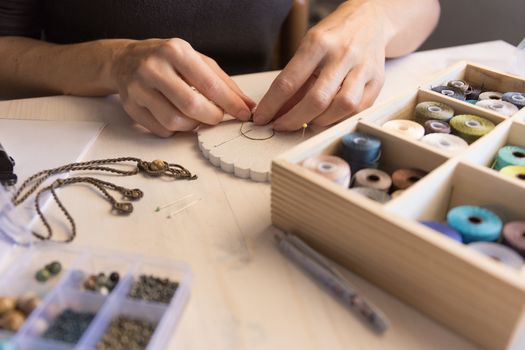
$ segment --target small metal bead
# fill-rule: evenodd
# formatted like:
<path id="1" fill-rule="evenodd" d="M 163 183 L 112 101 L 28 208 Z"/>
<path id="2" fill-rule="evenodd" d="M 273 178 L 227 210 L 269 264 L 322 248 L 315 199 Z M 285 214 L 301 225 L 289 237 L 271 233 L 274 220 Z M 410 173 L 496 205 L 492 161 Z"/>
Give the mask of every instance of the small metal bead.
<path id="1" fill-rule="evenodd" d="M 97 277 L 94 275 L 90 275 L 84 282 L 83 287 L 87 290 L 89 290 L 94 291 L 96 289 L 97 281 Z"/>
<path id="2" fill-rule="evenodd" d="M 53 262 L 47 265 L 46 268 L 50 273 L 52 276 L 56 276 L 57 275 L 61 272 L 62 268 L 62 265 L 57 261 L 53 261 Z"/>
<path id="3" fill-rule="evenodd" d="M 117 283 L 119 282 L 120 276 L 118 272 L 112 272 L 109 277 L 109 278 L 112 282 L 116 284 Z"/>
<path id="4" fill-rule="evenodd" d="M 37 271 L 35 275 L 35 279 L 39 282 L 46 282 L 51 276 L 50 272 L 46 269 L 45 268 Z"/>

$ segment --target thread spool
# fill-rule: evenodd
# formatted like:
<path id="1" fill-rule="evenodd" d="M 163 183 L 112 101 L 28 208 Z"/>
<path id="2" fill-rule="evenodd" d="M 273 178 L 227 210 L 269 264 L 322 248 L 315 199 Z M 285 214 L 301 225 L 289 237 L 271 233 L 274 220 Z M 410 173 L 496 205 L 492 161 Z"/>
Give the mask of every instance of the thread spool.
<path id="1" fill-rule="evenodd" d="M 452 129 L 452 133 L 460 137 L 470 144 L 491 131 L 495 127 L 494 123 L 487 119 L 478 116 L 472 115 L 457 115 L 450 120 L 450 125 Z"/>
<path id="2" fill-rule="evenodd" d="M 507 145 L 498 150 L 494 166 L 494 169 L 499 170 L 508 166 L 521 166 L 521 167 L 525 166 L 525 147 L 523 147 L 512 145 Z"/>
<path id="3" fill-rule="evenodd" d="M 520 255 L 510 248 L 498 243 L 490 242 L 476 242 L 468 244 L 469 248 L 489 257 L 506 265 L 515 269 L 521 269 L 524 263 L 523 259 Z"/>
<path id="4" fill-rule="evenodd" d="M 381 142 L 378 138 L 362 133 L 353 132 L 342 137 L 342 154 L 344 159 L 349 163 L 352 170 L 355 173 L 361 169 L 366 168 L 377 168 L 381 153 Z"/>
<path id="5" fill-rule="evenodd" d="M 455 241 L 462 243 L 462 239 L 461 234 L 449 226 L 436 221 L 420 221 L 420 223 L 440 233 L 445 236 L 450 238 Z"/>
<path id="6" fill-rule="evenodd" d="M 426 176 L 427 172 L 417 169 L 397 169 L 392 175 L 392 181 L 395 188 L 398 189 L 404 190 L 410 187 L 422 178 Z"/>
<path id="7" fill-rule="evenodd" d="M 430 146 L 451 154 L 455 154 L 460 153 L 466 150 L 469 146 L 467 142 L 461 138 L 455 135 L 450 134 L 436 133 L 425 135 L 421 140 L 422 142 Z"/>
<path id="8" fill-rule="evenodd" d="M 361 187 L 354 187 L 349 190 L 353 192 L 368 198 L 376 202 L 383 204 L 389 201 L 392 198 L 386 192 L 371 188 Z"/>
<path id="9" fill-rule="evenodd" d="M 464 102 L 466 102 L 470 104 L 474 105 L 479 101 L 476 99 L 469 99 Z"/>
<path id="10" fill-rule="evenodd" d="M 303 167 L 320 175 L 335 183 L 347 188 L 349 187 L 351 176 L 351 169 L 347 162 L 337 156 L 327 155 L 321 155 L 308 158 L 302 162 Z"/>
<path id="11" fill-rule="evenodd" d="M 494 111 L 503 115 L 509 117 L 513 115 L 519 111 L 518 107 L 511 103 L 501 100 L 486 99 L 478 101 L 475 105 L 488 110 Z"/>
<path id="12" fill-rule="evenodd" d="M 502 235 L 503 243 L 510 247 L 520 254 L 525 258 L 525 221 L 516 221 L 507 223 L 504 227 Z"/>
<path id="13" fill-rule="evenodd" d="M 437 102 L 430 101 L 426 101 L 417 104 L 415 108 L 415 119 L 418 123 L 423 124 L 428 120 L 437 120 L 447 122 L 454 116 L 454 112 L 453 108 L 445 104 Z"/>
<path id="14" fill-rule="evenodd" d="M 479 96 L 481 93 L 482 92 L 481 89 L 476 87 L 470 86 L 470 89 L 466 92 L 466 96 L 467 100 L 479 100 Z"/>
<path id="15" fill-rule="evenodd" d="M 461 234 L 465 243 L 480 241 L 496 241 L 500 235 L 502 228 L 502 221 L 496 214 L 489 210 L 478 206 L 458 206 L 449 211 L 447 215 L 447 224 Z"/>
<path id="16" fill-rule="evenodd" d="M 517 179 L 523 181 L 525 181 L 525 166 L 506 166 L 500 170 L 500 173 L 505 176 Z"/>
<path id="17" fill-rule="evenodd" d="M 448 87 L 453 87 L 459 89 L 465 93 L 470 90 L 470 86 L 466 81 L 462 80 L 451 80 L 453 81 L 449 81 L 447 84 Z"/>
<path id="18" fill-rule="evenodd" d="M 487 92 L 480 93 L 478 100 L 489 100 L 491 99 L 494 100 L 501 100 L 503 95 L 502 93 L 494 91 L 485 91 Z"/>
<path id="19" fill-rule="evenodd" d="M 386 173 L 380 170 L 376 169 L 362 169 L 355 174 L 354 185 L 356 187 L 362 187 L 373 188 L 382 191 L 388 191 L 392 184 L 392 180 L 390 176 Z"/>
<path id="20" fill-rule="evenodd" d="M 437 120 L 427 120 L 424 124 L 425 133 L 427 134 L 438 133 L 450 134 L 451 133 L 451 129 L 449 124 L 445 122 Z"/>
<path id="21" fill-rule="evenodd" d="M 507 92 L 502 95 L 502 100 L 511 103 L 517 107 L 519 109 L 524 108 L 525 106 L 525 93 L 515 92 Z"/>
<path id="22" fill-rule="evenodd" d="M 448 97 L 464 101 L 466 99 L 465 94 L 461 89 L 455 87 L 443 86 L 436 86 L 438 87 L 433 87 L 432 90 Z"/>
<path id="23" fill-rule="evenodd" d="M 383 127 L 405 137 L 418 140 L 424 136 L 425 132 L 425 128 L 416 122 L 409 120 L 392 120 L 383 124 Z"/>

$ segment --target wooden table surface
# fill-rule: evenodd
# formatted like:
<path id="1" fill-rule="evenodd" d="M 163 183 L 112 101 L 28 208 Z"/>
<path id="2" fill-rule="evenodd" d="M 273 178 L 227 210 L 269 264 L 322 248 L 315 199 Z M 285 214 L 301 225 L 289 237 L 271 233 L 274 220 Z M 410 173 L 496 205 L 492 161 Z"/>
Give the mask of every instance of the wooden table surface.
<path id="1" fill-rule="evenodd" d="M 115 97 L 101 98 L 84 98 L 59 96 L 0 102 L 0 118 L 70 120 L 97 120 L 109 123 L 84 159 L 92 159 L 123 156 L 134 156 L 149 160 L 162 159 L 180 163 L 199 176 L 198 180 L 170 182 L 139 177 L 113 179 L 121 185 L 144 189 L 145 197 L 135 205 L 135 212 L 126 218 L 109 215 L 107 205 L 87 189 L 81 188 L 64 191 L 62 198 L 76 219 L 79 230 L 74 246 L 95 249 L 102 247 L 140 254 L 186 261 L 190 264 L 194 275 L 192 292 L 177 331 L 170 344 L 170 349 L 371 349 L 474 349 L 470 343 L 350 272 L 344 271 L 360 290 L 387 314 L 392 326 L 384 336 L 376 336 L 335 300 L 280 254 L 273 243 L 270 216 L 270 185 L 236 178 L 212 166 L 199 152 L 195 134 L 179 134 L 169 139 L 156 138 L 132 126 Z M 419 83 L 457 60 L 466 59 L 502 69 L 508 69 L 513 47 L 500 41 L 419 53 L 400 59 L 387 62 L 387 80 L 379 101 L 408 89 L 414 89 Z M 271 72 L 235 77 L 238 84 L 251 96 L 257 98 L 263 94 L 276 73 Z M 165 215 L 170 211 L 155 213 L 155 207 L 178 199 L 187 194 L 193 194 L 203 200 L 168 220 Z"/>

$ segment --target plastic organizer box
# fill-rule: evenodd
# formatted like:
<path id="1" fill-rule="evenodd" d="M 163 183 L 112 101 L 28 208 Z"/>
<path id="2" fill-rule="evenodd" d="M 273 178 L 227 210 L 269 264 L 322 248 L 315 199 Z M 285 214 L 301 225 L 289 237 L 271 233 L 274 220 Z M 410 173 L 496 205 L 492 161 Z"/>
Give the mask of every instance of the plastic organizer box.
<path id="1" fill-rule="evenodd" d="M 0 349 L 40 349 L 97 349 L 97 344 L 105 334 L 111 322 L 120 315 L 147 322 L 154 326 L 154 332 L 147 345 L 147 349 L 161 349 L 166 347 L 175 330 L 189 296 L 192 276 L 189 268 L 185 263 L 146 258 L 136 255 L 122 254 L 114 251 L 94 249 L 90 250 L 72 249 L 59 244 L 31 244 L 27 228 L 16 221 L 18 216 L 15 209 L 11 206 L 8 194 L 0 187 L 0 296 L 21 297 L 29 291 L 41 297 L 41 303 L 29 316 L 16 334 L 0 330 Z M 45 339 L 43 335 L 61 313 L 68 309 L 78 312 L 88 312 L 96 315 L 75 344 Z M 178 286 L 172 298 L 167 303 L 155 302 L 131 298 L 128 294 L 141 275 L 153 276 L 177 282 Z M 109 274 L 114 271 L 120 274 L 119 283 L 106 295 L 85 289 L 82 284 L 86 276 L 97 275 L 101 272 Z M 44 283 L 35 280 L 35 273 L 51 261 L 59 261 L 63 267 L 61 273 Z"/>
<path id="2" fill-rule="evenodd" d="M 511 117 L 434 92 L 431 88 L 460 78 L 474 85 L 503 92 L 512 91 L 525 92 L 525 79 L 473 64 L 463 62 L 452 67 L 418 89 L 375 106 L 317 135 L 278 157 L 272 162 L 271 208 L 273 224 L 283 230 L 297 234 L 322 252 L 390 293 L 482 347 L 489 349 L 525 349 L 525 268 L 516 270 L 477 252 L 419 223 L 420 220 L 445 221 L 448 210 L 459 205 L 491 206 L 506 221 L 525 220 L 525 181 L 504 176 L 490 168 L 498 149 L 507 144 L 525 145 L 525 107 Z M 371 135 L 382 140 L 381 168 L 387 171 L 400 168 L 416 168 L 428 171 L 427 175 L 401 194 L 383 205 L 344 188 L 301 165 L 306 158 L 323 154 L 340 155 L 342 136 L 355 131 Z M 496 125 L 494 129 L 468 146 L 463 152 L 447 153 L 415 139 L 409 139 L 382 126 L 386 121 L 397 119 L 414 119 L 415 106 L 422 101 L 442 102 L 452 107 L 457 114 L 474 114 L 490 120 Z"/>

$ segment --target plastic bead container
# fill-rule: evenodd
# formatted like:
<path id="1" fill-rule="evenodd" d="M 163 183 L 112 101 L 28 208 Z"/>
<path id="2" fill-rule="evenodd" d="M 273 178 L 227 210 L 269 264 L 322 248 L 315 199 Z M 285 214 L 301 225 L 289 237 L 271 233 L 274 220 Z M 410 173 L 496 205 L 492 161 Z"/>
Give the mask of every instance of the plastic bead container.
<path id="1" fill-rule="evenodd" d="M 85 250 L 70 248 L 62 244 L 31 244 L 28 229 L 16 224 L 16 209 L 10 205 L 9 196 L 0 185 L 0 296 L 20 297 L 31 291 L 42 299 L 39 305 L 29 316 L 16 334 L 0 330 L 0 350 L 9 349 L 23 350 L 28 349 L 96 349 L 98 341 L 104 336 L 111 322 L 119 316 L 127 316 L 149 322 L 155 325 L 155 330 L 148 343 L 147 349 L 165 348 L 173 335 L 190 293 L 192 276 L 188 265 L 184 263 L 158 259 L 145 258 L 139 255 L 125 254 L 107 250 Z M 67 308 L 77 312 L 90 312 L 96 315 L 76 344 L 44 339 L 43 335 L 59 315 Z M 178 286 L 169 303 L 152 302 L 128 297 L 128 293 L 141 275 L 149 275 L 176 282 Z M 98 292 L 87 290 L 83 287 L 84 280 L 90 275 L 97 275 L 101 272 L 108 274 L 114 271 L 119 273 L 120 279 L 111 292 L 105 295 Z M 35 272 L 53 261 L 60 261 L 63 270 L 56 276 L 43 283 L 35 280 Z"/>

